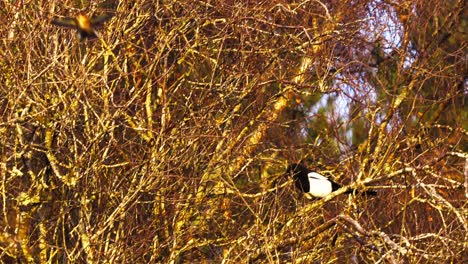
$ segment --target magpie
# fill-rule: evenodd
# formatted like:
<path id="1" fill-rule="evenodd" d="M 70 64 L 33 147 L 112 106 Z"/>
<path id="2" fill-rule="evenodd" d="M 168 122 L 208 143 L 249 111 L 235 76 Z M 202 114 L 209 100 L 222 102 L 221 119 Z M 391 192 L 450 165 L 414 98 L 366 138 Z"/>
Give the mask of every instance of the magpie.
<path id="1" fill-rule="evenodd" d="M 301 192 L 307 193 L 314 197 L 318 198 L 322 198 L 335 191 L 342 187 L 341 185 L 326 177 L 316 172 L 310 170 L 304 166 L 300 164 L 292 164 L 288 166 L 286 173 L 288 175 L 292 175 L 296 186 Z M 376 195 L 377 193 L 371 190 L 366 190 L 368 191 L 362 192 L 356 191 L 359 193 L 369 195 Z M 355 190 L 352 189 L 345 192 L 346 193 L 353 193 Z"/>

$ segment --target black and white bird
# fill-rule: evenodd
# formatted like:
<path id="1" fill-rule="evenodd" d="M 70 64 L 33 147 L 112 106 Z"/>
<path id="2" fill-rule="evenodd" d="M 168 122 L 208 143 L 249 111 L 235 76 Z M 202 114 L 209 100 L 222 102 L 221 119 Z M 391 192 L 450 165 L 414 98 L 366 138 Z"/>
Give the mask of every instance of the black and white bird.
<path id="1" fill-rule="evenodd" d="M 321 198 L 326 196 L 342 187 L 341 185 L 326 177 L 316 172 L 310 170 L 304 166 L 300 164 L 292 164 L 288 166 L 286 173 L 288 175 L 292 175 L 296 186 L 301 192 L 307 193 L 316 198 Z M 356 191 L 359 193 L 369 195 L 376 195 L 377 193 L 371 190 L 366 190 L 368 191 L 362 192 Z M 349 190 L 344 193 L 352 193 L 356 190 Z"/>

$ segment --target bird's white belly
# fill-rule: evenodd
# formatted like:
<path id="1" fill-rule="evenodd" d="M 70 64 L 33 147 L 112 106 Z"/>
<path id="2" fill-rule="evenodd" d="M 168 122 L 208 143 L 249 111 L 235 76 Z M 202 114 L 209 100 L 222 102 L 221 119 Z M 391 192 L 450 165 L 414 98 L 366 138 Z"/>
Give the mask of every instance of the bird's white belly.
<path id="1" fill-rule="evenodd" d="M 326 196 L 332 192 L 332 185 L 330 181 L 321 179 L 313 179 L 309 178 L 309 182 L 310 186 L 309 192 L 312 196 L 316 197 L 321 198 Z"/>

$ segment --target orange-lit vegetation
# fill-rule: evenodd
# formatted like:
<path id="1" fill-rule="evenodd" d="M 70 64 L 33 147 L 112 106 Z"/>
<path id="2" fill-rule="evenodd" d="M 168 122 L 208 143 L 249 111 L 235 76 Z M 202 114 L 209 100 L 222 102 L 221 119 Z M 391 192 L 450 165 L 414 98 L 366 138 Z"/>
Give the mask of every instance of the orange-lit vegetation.
<path id="1" fill-rule="evenodd" d="M 2 262 L 55 263 L 67 260 L 71 263 L 278 263 L 349 263 L 461 263 L 467 260 L 468 216 L 467 90 L 467 11 L 463 1 L 336 1 L 123 1 L 95 1 L 89 6 L 75 6 L 80 1 L 5 1 L 1 6 L 0 89 L 0 257 Z M 345 195 L 345 188 L 324 198 L 311 201 L 304 198 L 283 174 L 289 162 L 300 162 L 350 188 L 377 190 L 378 196 Z M 73 16 L 83 11 L 89 15 L 111 12 L 115 16 L 98 29 L 99 38 L 80 42 L 72 32 L 50 24 L 54 17 Z"/>

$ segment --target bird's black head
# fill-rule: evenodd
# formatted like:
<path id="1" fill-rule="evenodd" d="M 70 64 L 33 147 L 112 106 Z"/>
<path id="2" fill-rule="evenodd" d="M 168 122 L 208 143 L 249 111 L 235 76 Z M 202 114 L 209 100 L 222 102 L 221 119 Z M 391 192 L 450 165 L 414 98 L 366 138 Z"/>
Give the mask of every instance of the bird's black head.
<path id="1" fill-rule="evenodd" d="M 290 164 L 287 169 L 286 171 L 286 175 L 288 176 L 292 176 L 294 180 L 296 187 L 303 192 L 307 192 L 310 190 L 310 186 L 308 178 L 308 174 L 310 171 L 304 166 L 300 164 Z"/>
<path id="2" fill-rule="evenodd" d="M 309 171 L 306 167 L 301 164 L 290 164 L 287 168 L 286 173 L 289 175 L 295 176 L 300 173 L 306 173 L 306 175 Z"/>

